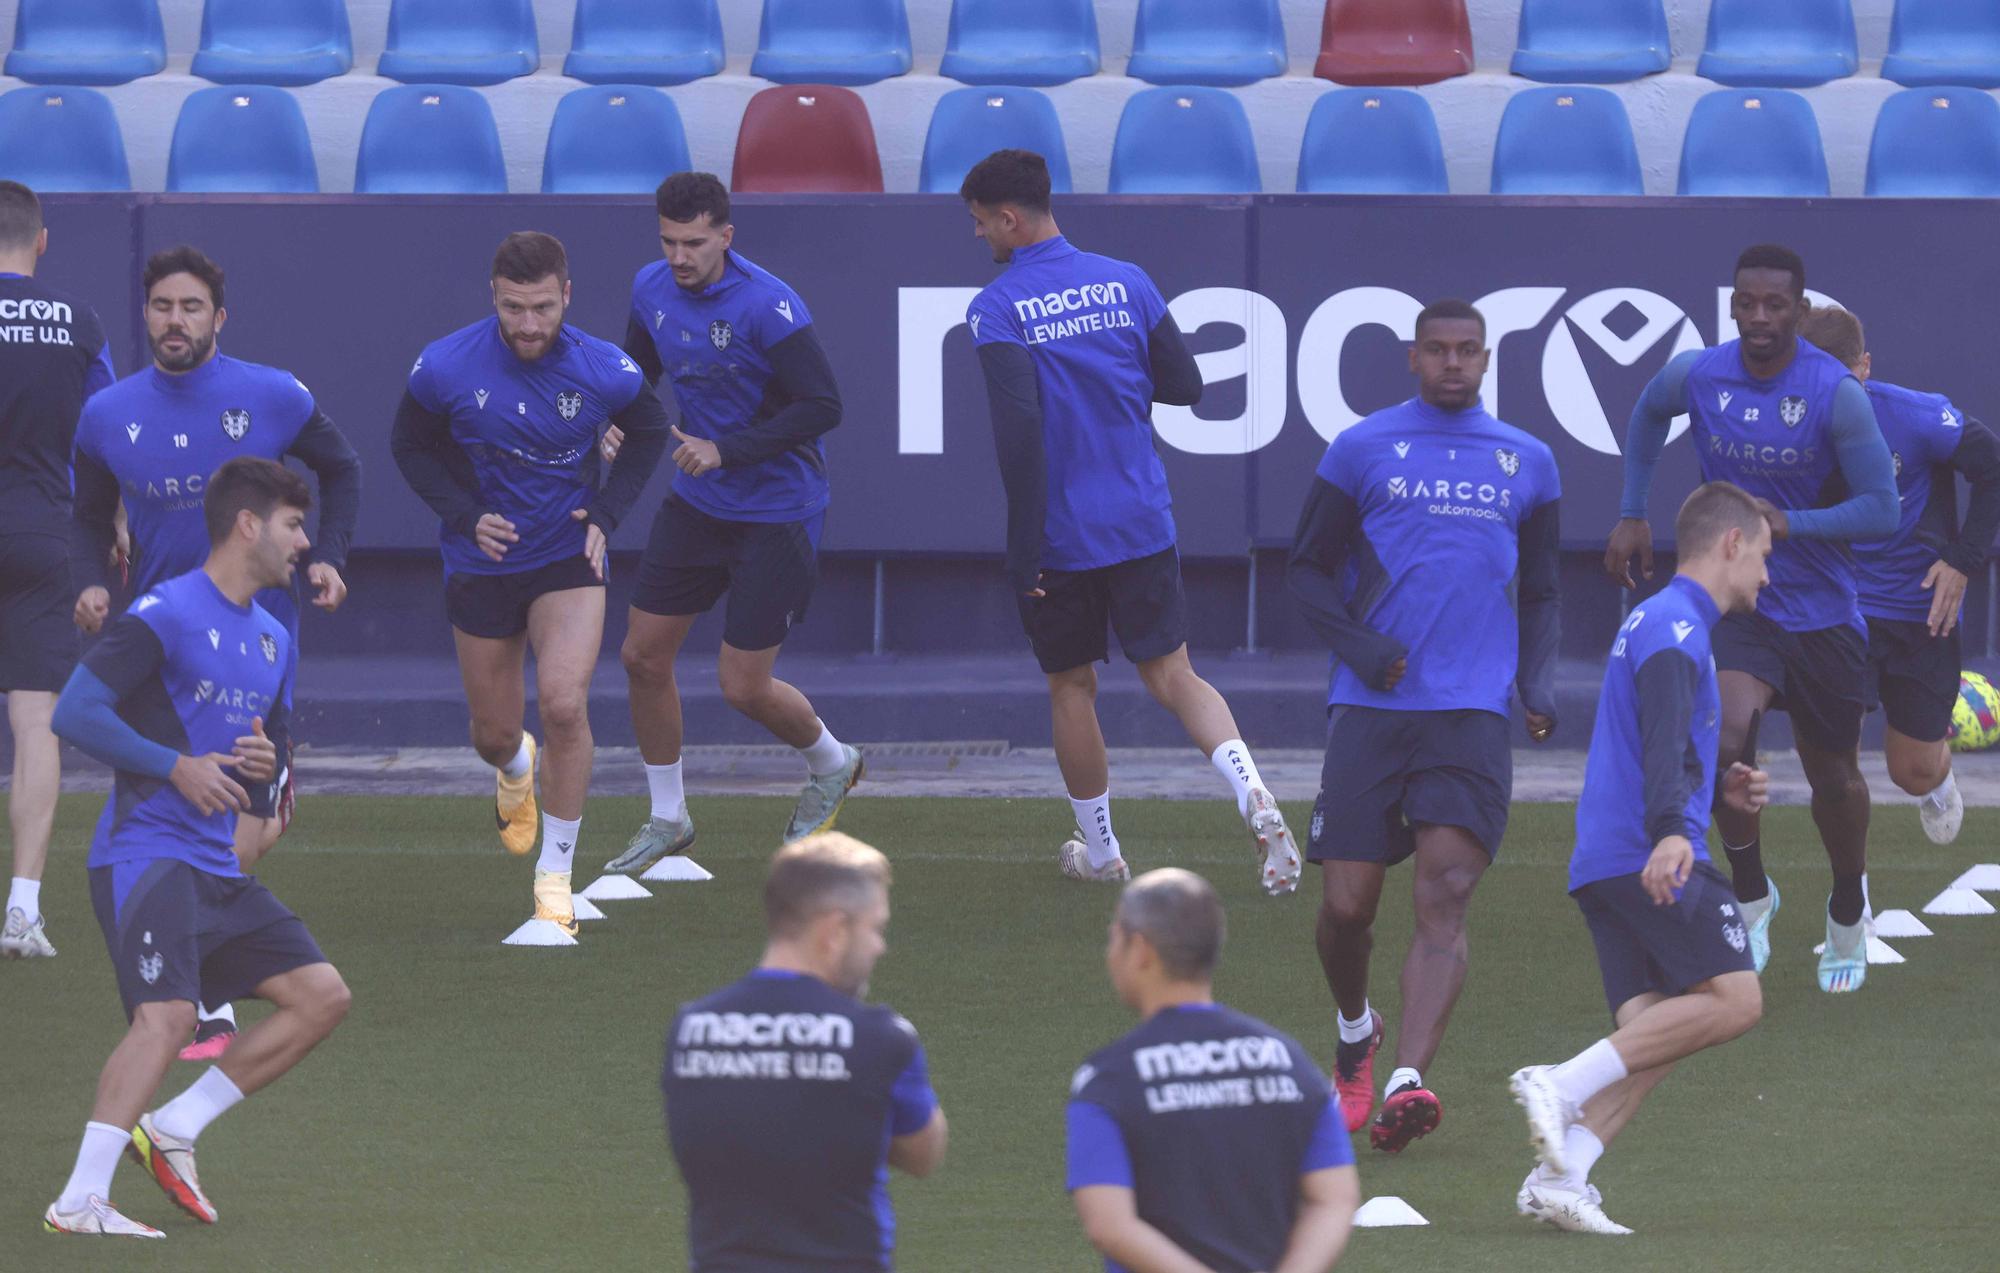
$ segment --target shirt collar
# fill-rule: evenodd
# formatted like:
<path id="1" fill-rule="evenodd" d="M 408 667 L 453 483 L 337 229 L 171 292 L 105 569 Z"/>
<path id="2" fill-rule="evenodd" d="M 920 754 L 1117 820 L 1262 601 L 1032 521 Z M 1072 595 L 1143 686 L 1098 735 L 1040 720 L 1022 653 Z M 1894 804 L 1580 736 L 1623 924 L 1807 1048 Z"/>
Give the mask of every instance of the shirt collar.
<path id="1" fill-rule="evenodd" d="M 1458 410 L 1449 410 L 1435 406 L 1417 396 L 1408 400 L 1408 405 L 1419 418 L 1430 423 L 1461 425 L 1469 424 L 1486 416 L 1483 399 L 1476 399 L 1471 406 Z"/>
<path id="2" fill-rule="evenodd" d="M 1014 249 L 1011 264 L 1015 265 L 1039 263 L 1062 256 L 1075 254 L 1079 251 L 1061 234 L 1050 239 Z"/>
<path id="3" fill-rule="evenodd" d="M 157 362 L 149 362 L 149 369 L 156 387 L 169 392 L 195 392 L 209 387 L 219 375 L 224 358 L 219 349 L 203 364 L 184 373 L 170 373 L 160 368 Z"/>
<path id="4" fill-rule="evenodd" d="M 239 605 L 222 592 L 205 570 L 198 568 L 195 573 L 199 575 L 201 584 L 215 600 L 235 613 L 246 615 L 250 612 L 250 605 Z"/>
<path id="5" fill-rule="evenodd" d="M 1705 588 L 1690 577 L 1677 573 L 1668 585 L 1678 589 L 1691 600 L 1708 626 L 1713 627 L 1721 617 L 1719 608 Z"/>
<path id="6" fill-rule="evenodd" d="M 688 292 L 673 281 L 670 270 L 667 284 L 684 295 L 694 299 L 709 299 L 718 297 L 741 283 L 748 275 L 734 249 L 725 249 L 723 269 L 717 280 L 698 291 Z"/>

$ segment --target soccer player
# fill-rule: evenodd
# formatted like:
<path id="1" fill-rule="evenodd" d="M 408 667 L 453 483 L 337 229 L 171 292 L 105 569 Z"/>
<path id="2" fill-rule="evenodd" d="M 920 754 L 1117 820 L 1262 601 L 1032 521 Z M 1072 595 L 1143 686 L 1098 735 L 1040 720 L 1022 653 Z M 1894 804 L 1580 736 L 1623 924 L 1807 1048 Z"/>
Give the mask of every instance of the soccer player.
<path id="1" fill-rule="evenodd" d="M 183 1211 L 206 1224 L 218 1219 L 198 1180 L 193 1146 L 206 1125 L 229 1108 L 286 1073 L 339 1024 L 349 1007 L 350 991 L 300 920 L 257 880 L 242 873 L 234 847 L 235 821 L 251 806 L 247 786 L 269 784 L 277 774 L 292 640 L 285 624 L 254 601 L 263 590 L 285 586 L 309 544 L 303 527 L 311 496 L 302 478 L 272 460 L 240 456 L 205 480 L 201 503 L 213 547 L 199 570 L 153 584 L 114 624 L 70 678 L 56 707 L 57 734 L 116 770 L 115 787 L 99 821 L 89 857 L 91 893 L 130 1025 L 103 1069 L 72 1176 L 43 1219 L 49 1232 L 160 1238 L 161 1231 L 123 1216 L 108 1199 L 118 1158 L 131 1156 Z M 196 1001 L 223 1002 L 246 996 L 264 998 L 276 1008 L 182 1093 L 149 1115 L 143 1112 L 195 1021 Z"/>
<path id="2" fill-rule="evenodd" d="M 496 768 L 496 813 L 502 845 L 521 856 L 535 844 L 537 743 L 525 729 L 525 651 L 535 650 L 538 707 L 549 750 L 540 811 L 541 847 L 534 880 L 535 917 L 576 933 L 570 877 L 594 751 L 587 710 L 589 690 L 602 638 L 607 538 L 637 498 L 664 448 L 669 417 L 631 358 L 565 322 L 572 291 L 564 245 L 548 234 L 518 231 L 501 242 L 489 279 L 496 313 L 427 345 L 411 370 L 390 440 L 398 466 L 412 489 L 440 516 L 446 605 L 471 718 L 471 741 L 483 760 Z M 600 491 L 597 483 L 599 431 L 610 420 L 629 436 Z"/>
<path id="3" fill-rule="evenodd" d="M 1867 392 L 1838 360 L 1796 337 L 1806 310 L 1804 263 L 1794 251 L 1774 244 L 1746 248 L 1736 263 L 1730 309 L 1741 336 L 1712 348 L 1678 355 L 1650 382 L 1633 410 L 1627 438 L 1621 518 L 1610 534 L 1604 565 L 1611 580 L 1631 589 L 1630 559 L 1637 553 L 1643 574 L 1650 578 L 1652 549 L 1645 509 L 1652 471 L 1675 417 L 1686 414 L 1702 478 L 1733 482 L 1766 503 L 1776 539 L 1769 586 L 1756 610 L 1728 615 L 1713 638 L 1722 698 L 1721 750 L 1731 760 L 1743 754 L 1752 715 L 1774 708 L 1787 711 L 1812 798 L 1812 814 L 1834 875 L 1817 981 L 1825 993 L 1856 992 L 1865 982 L 1866 835 L 1871 807 L 1858 759 L 1867 654 L 1866 628 L 1858 606 L 1852 541 L 1880 540 L 1896 531 L 1897 501 L 1892 463 Z M 1758 816 L 1724 806 L 1715 817 L 1749 929 L 1754 966 L 1761 973 L 1770 955 L 1770 925 L 1781 900 L 1763 870 Z"/>
<path id="4" fill-rule="evenodd" d="M 1559 475 L 1549 447 L 1486 413 L 1478 396 L 1490 354 L 1481 313 L 1462 300 L 1439 300 L 1418 314 L 1409 356 L 1418 396 L 1365 418 L 1335 438 L 1321 461 L 1295 534 L 1287 582 L 1307 619 L 1333 650 L 1326 753 L 1307 857 L 1324 867 L 1315 945 L 1336 1006 L 1335 1080 L 1349 1131 L 1359 1130 L 1373 1107 L 1373 1062 L 1386 1026 L 1367 998 L 1374 925 L 1387 868 L 1414 855 L 1414 930 L 1402 970 L 1403 1021 L 1395 1060 L 1369 1139 L 1375 1148 L 1394 1153 L 1439 1125 L 1442 1104 L 1422 1078 L 1439 1048 L 1467 969 L 1466 915 L 1472 893 L 1502 843 L 1511 798 L 1510 701 L 1518 686 L 1530 739 L 1543 743 L 1555 729 L 1554 669 L 1558 650 Z"/>
<path id="5" fill-rule="evenodd" d="M 1210 1269 L 1225 1273 L 1319 1273 L 1333 1266 L 1347 1241 L 1359 1193 L 1352 1148 L 1338 1107 L 1306 1048 L 1269 1025 L 1214 1002 L 1212 983 L 1226 932 L 1222 902 L 1204 878 L 1168 867 L 1147 872 L 1124 888 L 1110 926 L 1105 961 L 1114 990 L 1142 1023 L 1090 1057 L 1074 1076 L 1068 1108 L 1067 1184 L 1084 1229 L 1111 1271 Z"/>
<path id="6" fill-rule="evenodd" d="M 1599 701 L 1578 810 L 1569 885 L 1592 935 L 1615 1032 L 1560 1065 L 1527 1067 L 1512 1075 L 1511 1089 L 1526 1111 L 1540 1163 L 1516 1193 L 1520 1213 L 1570 1231 L 1619 1236 L 1632 1231 L 1606 1217 L 1588 1172 L 1647 1096 L 1680 1059 L 1740 1036 L 1759 1020 L 1762 1002 L 1742 914 L 1705 847 L 1711 803 L 1754 815 L 1766 801 L 1768 778 L 1744 763 L 1730 763 L 1717 786 L 1720 695 L 1710 641 L 1724 615 L 1752 612 L 1766 578 L 1773 537 L 1758 500 L 1719 480 L 1696 489 L 1676 516 L 1678 572 L 1665 588 L 1634 606 L 1612 645 Z"/>
<path id="7" fill-rule="evenodd" d="M 14 751 L 9 803 L 12 873 L 0 930 L 0 958 L 54 957 L 40 906 L 40 890 L 60 784 L 60 751 L 49 724 L 58 693 L 74 662 L 77 642 L 69 619 L 72 600 L 65 533 L 71 515 L 70 450 L 83 401 L 114 378 L 107 340 L 92 308 L 66 292 L 36 282 L 34 272 L 49 243 L 38 197 L 24 184 L 0 180 L 0 318 L 8 338 L 0 346 L 0 693 L 5 693 Z"/>
<path id="8" fill-rule="evenodd" d="M 772 861 L 763 894 L 768 940 L 760 965 L 732 985 L 679 1008 L 668 1035 L 662 1086 L 671 1148 L 688 1191 L 690 1267 L 696 1273 L 775 1269 L 884 1270 L 890 1269 L 895 1223 L 887 1188 L 888 1167 L 922 1178 L 942 1165 L 948 1138 L 946 1118 L 930 1085 L 924 1049 L 910 1023 L 890 1009 L 864 1002 L 871 971 L 886 948 L 891 871 L 884 855 L 842 833 L 819 833 L 780 848 Z"/>
<path id="9" fill-rule="evenodd" d="M 1947 398 L 1875 380 L 1860 320 L 1844 309 L 1824 307 L 1811 309 L 1800 323 L 1799 336 L 1838 359 L 1865 387 L 1892 458 L 1901 505 L 1897 531 L 1884 541 L 1856 543 L 1854 565 L 1860 608 L 1868 627 L 1868 706 L 1880 705 L 1886 714 L 1885 757 L 1892 782 L 1919 800 L 1920 823 L 1930 841 L 1942 844 L 1955 840 L 1963 819 L 1963 801 L 1952 774 L 1947 736 L 1962 674 L 1958 621 L 1969 576 L 1984 569 L 2000 519 L 2000 440 L 1981 422 L 1967 419 Z M 1971 498 L 1963 528 L 1957 522 L 1955 473 L 1970 481 Z"/>
<path id="10" fill-rule="evenodd" d="M 1225 779 L 1255 843 L 1262 886 L 1274 897 L 1295 891 L 1301 870 L 1297 847 L 1223 697 L 1193 671 L 1186 649 L 1187 619 L 1170 493 L 1154 441 L 1151 404 L 1194 405 L 1202 395 L 1202 377 L 1158 289 L 1137 265 L 1075 249 L 1052 217 L 1048 168 L 1042 156 L 1026 150 L 1000 150 L 975 165 L 960 188 L 979 236 L 1006 270 L 973 300 L 967 316 L 986 382 L 999 465 L 1008 503 L 1006 568 L 1025 630 L 1050 690 L 1053 743 L 1078 830 L 1059 852 L 1061 872 L 1071 879 L 1111 881 L 1130 878 L 1110 815 L 1108 759 L 1096 712 L 1097 662 L 1108 661 L 1107 621 L 1152 696 L 1172 713 Z"/>
<path id="11" fill-rule="evenodd" d="M 734 251 L 729 192 L 711 173 L 682 172 L 667 177 L 655 192 L 663 259 L 641 268 L 634 280 L 624 351 L 677 402 L 686 427 L 674 426 L 673 489 L 655 516 L 634 591 L 621 656 L 628 676 L 631 713 L 651 796 L 649 817 L 607 870 L 632 873 L 692 846 L 696 834 L 682 779 L 683 720 L 675 673 L 676 658 L 695 620 L 728 594 L 717 672 L 726 702 L 801 753 L 808 775 L 781 842 L 833 827 L 844 798 L 864 774 L 862 754 L 833 736 L 802 693 L 772 674 L 786 634 L 804 615 L 813 590 L 829 488 L 820 437 L 842 420 L 838 389 L 805 303 L 787 284 Z"/>

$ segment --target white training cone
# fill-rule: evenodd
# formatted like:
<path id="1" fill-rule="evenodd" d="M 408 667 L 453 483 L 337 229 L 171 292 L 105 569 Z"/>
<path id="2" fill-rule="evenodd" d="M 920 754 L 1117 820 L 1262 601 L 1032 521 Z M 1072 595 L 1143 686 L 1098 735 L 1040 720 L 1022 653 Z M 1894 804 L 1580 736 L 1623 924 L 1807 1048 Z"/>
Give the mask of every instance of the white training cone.
<path id="1" fill-rule="evenodd" d="M 607 918 L 604 912 L 591 900 L 578 894 L 572 893 L 573 917 L 578 921 L 593 921 Z"/>
<path id="2" fill-rule="evenodd" d="M 1429 1222 L 1403 1199 L 1393 1196 L 1380 1196 L 1366 1200 L 1355 1212 L 1352 1223 L 1356 1227 L 1426 1226 Z"/>
<path id="3" fill-rule="evenodd" d="M 1961 889 L 1980 891 L 2000 891 L 2000 864 L 1987 863 L 1973 866 L 1969 868 L 1954 880 L 1951 887 Z"/>
<path id="4" fill-rule="evenodd" d="M 673 855 L 663 858 L 641 875 L 640 879 L 659 882 L 696 882 L 712 880 L 713 875 L 686 856 Z"/>
<path id="5" fill-rule="evenodd" d="M 1994 914 L 1996 908 L 1979 893 L 1968 889 L 1953 887 L 1943 891 L 1922 908 L 1924 913 L 1938 915 L 1977 915 Z"/>
<path id="6" fill-rule="evenodd" d="M 1867 940 L 1867 951 L 1866 962 L 1870 965 L 1906 963 L 1905 958 L 1877 936 L 1870 936 Z M 1814 948 L 1813 953 L 1817 955 L 1824 952 L 1825 946 L 1823 942 Z"/>
<path id="7" fill-rule="evenodd" d="M 1905 909 L 1896 909 L 1884 912 L 1875 919 L 1875 932 L 1881 938 L 1902 938 L 1933 936 L 1933 930 L 1911 912 Z"/>
<path id="8" fill-rule="evenodd" d="M 642 899 L 651 897 L 652 893 L 637 881 L 627 876 L 607 874 L 601 876 L 586 888 L 573 894 L 573 898 L 588 899 L 594 901 Z"/>
<path id="9" fill-rule="evenodd" d="M 503 944 L 515 946 L 531 946 L 548 947 L 575 946 L 579 944 L 577 940 L 552 921 L 531 918 L 503 940 Z"/>

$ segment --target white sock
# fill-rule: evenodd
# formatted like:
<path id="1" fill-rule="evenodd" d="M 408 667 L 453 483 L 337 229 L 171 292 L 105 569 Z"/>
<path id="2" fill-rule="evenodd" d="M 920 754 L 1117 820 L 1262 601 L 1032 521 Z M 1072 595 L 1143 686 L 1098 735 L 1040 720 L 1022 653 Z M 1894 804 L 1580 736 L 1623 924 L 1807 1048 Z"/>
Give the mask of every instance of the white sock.
<path id="1" fill-rule="evenodd" d="M 1580 1191 L 1585 1187 L 1591 1169 L 1604 1152 L 1604 1146 L 1599 1138 L 1582 1123 L 1569 1125 L 1565 1138 L 1565 1155 L 1568 1165 L 1567 1181 Z"/>
<path id="2" fill-rule="evenodd" d="M 1599 1092 L 1626 1077 L 1628 1072 L 1620 1055 L 1607 1038 L 1600 1040 L 1571 1059 L 1553 1067 L 1551 1078 L 1559 1093 L 1575 1107 L 1580 1108 Z"/>
<path id="3" fill-rule="evenodd" d="M 537 871 L 571 872 L 581 819 L 563 820 L 544 812 L 542 816 L 543 829 L 540 855 L 537 862 Z"/>
<path id="4" fill-rule="evenodd" d="M 40 917 L 39 900 L 41 881 L 28 879 L 23 877 L 12 877 L 6 909 L 21 909 L 31 922 Z"/>
<path id="5" fill-rule="evenodd" d="M 1263 786 L 1258 770 L 1245 743 L 1240 739 L 1230 739 L 1221 744 L 1212 754 L 1210 758 L 1213 765 L 1231 785 L 1241 814 L 1246 810 L 1252 790 Z"/>
<path id="6" fill-rule="evenodd" d="M 1955 777 L 1955 772 L 1949 770 L 1943 780 L 1929 793 L 1921 798 L 1937 807 L 1941 807 L 1947 803 L 1950 795 L 1956 790 Z"/>
<path id="7" fill-rule="evenodd" d="M 665 765 L 645 764 L 645 769 L 651 800 L 650 817 L 663 821 L 678 821 L 686 816 L 686 808 L 681 760 Z"/>
<path id="8" fill-rule="evenodd" d="M 1365 1000 L 1364 1005 L 1358 1021 L 1350 1021 L 1336 1008 L 1336 1017 L 1340 1041 L 1344 1043 L 1357 1043 L 1369 1041 L 1373 1033 L 1373 1019 L 1372 1008 Z"/>
<path id="9" fill-rule="evenodd" d="M 203 1004 L 198 1004 L 198 1022 L 221 1020 L 228 1022 L 233 1029 L 237 1025 L 236 1018 L 232 1004 L 225 1003 L 211 1011 Z"/>
<path id="10" fill-rule="evenodd" d="M 82 1208 L 91 1196 L 108 1199 L 111 1181 L 118 1163 L 130 1141 L 130 1132 L 108 1124 L 92 1121 L 87 1123 L 73 1172 L 57 1202 L 58 1211 L 72 1212 Z"/>
<path id="11" fill-rule="evenodd" d="M 1384 1089 L 1385 1096 L 1391 1094 L 1406 1086 L 1422 1088 L 1423 1084 L 1420 1073 L 1417 1069 L 1410 1067 L 1399 1067 L 1392 1072 Z"/>
<path id="12" fill-rule="evenodd" d="M 218 1116 L 243 1099 L 244 1095 L 218 1066 L 212 1066 L 191 1085 L 153 1114 L 154 1124 L 163 1134 L 191 1142 Z"/>
<path id="13" fill-rule="evenodd" d="M 1103 795 L 1089 799 L 1070 799 L 1088 854 L 1090 865 L 1094 868 L 1099 868 L 1121 857 L 1120 845 L 1111 827 L 1108 790 Z"/>
<path id="14" fill-rule="evenodd" d="M 501 767 L 501 772 L 510 778 L 517 779 L 531 773 L 532 754 L 528 735 L 524 732 L 518 749 L 514 757 Z"/>
<path id="15" fill-rule="evenodd" d="M 816 777 L 835 772 L 844 767 L 847 761 L 844 745 L 834 737 L 822 722 L 817 740 L 805 748 L 797 749 L 805 760 L 810 773 Z"/>

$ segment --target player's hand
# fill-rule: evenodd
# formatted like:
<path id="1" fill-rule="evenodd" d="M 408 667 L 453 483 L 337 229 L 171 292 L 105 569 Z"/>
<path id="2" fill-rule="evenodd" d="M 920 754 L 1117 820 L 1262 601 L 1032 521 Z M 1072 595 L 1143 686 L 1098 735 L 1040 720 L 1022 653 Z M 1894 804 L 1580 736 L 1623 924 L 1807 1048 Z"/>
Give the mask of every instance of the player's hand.
<path id="1" fill-rule="evenodd" d="M 1399 656 L 1389 664 L 1382 675 L 1381 682 L 1377 688 L 1385 692 L 1395 689 L 1407 672 L 1407 656 Z"/>
<path id="2" fill-rule="evenodd" d="M 1787 513 L 1769 501 L 1761 498 L 1755 498 L 1756 507 L 1769 525 L 1774 542 L 1781 542 L 1789 538 L 1789 522 Z"/>
<path id="3" fill-rule="evenodd" d="M 277 770 L 277 755 L 274 742 L 265 734 L 262 717 L 253 717 L 251 734 L 235 738 L 233 753 L 235 771 L 238 778 L 255 783 L 267 783 L 275 777 Z"/>
<path id="4" fill-rule="evenodd" d="M 475 542 L 482 553 L 492 560 L 498 562 L 503 560 L 510 546 L 520 540 L 513 523 L 498 513 L 488 513 L 481 516 L 475 528 Z"/>
<path id="5" fill-rule="evenodd" d="M 1694 861 L 1692 843 L 1685 836 L 1672 835 L 1658 842 L 1641 874 L 1641 885 L 1656 905 L 1672 905 L 1675 900 L 1675 891 L 1686 884 Z"/>
<path id="6" fill-rule="evenodd" d="M 1024 595 L 1030 598 L 1037 599 L 1045 598 L 1047 594 L 1045 589 L 1042 585 L 1044 576 L 1041 571 L 1037 571 L 1034 586 L 1027 590 Z"/>
<path id="7" fill-rule="evenodd" d="M 86 634 L 94 634 L 99 631 L 108 615 L 110 600 L 108 590 L 102 586 L 90 586 L 80 593 L 73 611 L 73 623 Z"/>
<path id="8" fill-rule="evenodd" d="M 339 571 L 327 562 L 317 561 L 308 565 L 304 575 L 315 590 L 312 604 L 330 613 L 338 609 L 346 597 L 348 590 Z"/>
<path id="9" fill-rule="evenodd" d="M 249 809 L 249 797 L 242 787 L 230 777 L 225 768 L 236 763 L 234 756 L 215 753 L 199 756 L 179 755 L 170 776 L 173 786 L 204 816 L 227 811 L 241 813 Z"/>
<path id="10" fill-rule="evenodd" d="M 1642 578 L 1649 579 L 1653 576 L 1653 550 L 1650 523 L 1642 518 L 1621 518 L 1614 526 L 1608 541 L 1604 562 L 1605 575 L 1614 583 L 1628 589 L 1637 589 L 1630 570 L 1630 559 L 1636 554 L 1639 559 Z"/>
<path id="11" fill-rule="evenodd" d="M 700 476 L 721 466 L 719 449 L 713 441 L 692 437 L 682 432 L 678 426 L 671 426 L 671 435 L 681 443 L 671 455 L 675 465 L 690 476 Z"/>
<path id="12" fill-rule="evenodd" d="M 605 562 L 607 547 L 606 536 L 600 527 L 593 523 L 587 525 L 584 554 L 590 563 L 596 578 L 601 582 L 605 577 Z M 574 520 L 587 520 L 589 512 L 585 509 L 577 509 L 572 511 L 571 515 Z"/>
<path id="13" fill-rule="evenodd" d="M 1956 625 L 1962 600 L 1968 583 L 1968 577 L 1940 559 L 1932 564 L 1922 583 L 1923 588 L 1933 590 L 1927 629 L 1934 636 L 1947 636 Z"/>
<path id="14" fill-rule="evenodd" d="M 624 435 L 622 429 L 615 425 L 611 425 L 607 429 L 600 443 L 600 452 L 607 463 L 615 460 L 622 446 Z"/>
<path id="15" fill-rule="evenodd" d="M 1769 798 L 1769 777 L 1767 772 L 1736 761 L 1724 773 L 1722 783 L 1723 802 L 1733 810 L 1746 815 L 1755 815 L 1765 807 Z"/>
<path id="16" fill-rule="evenodd" d="M 1555 727 L 1554 718 L 1529 710 L 1525 712 L 1527 729 L 1531 740 L 1539 744 L 1548 740 Z"/>

